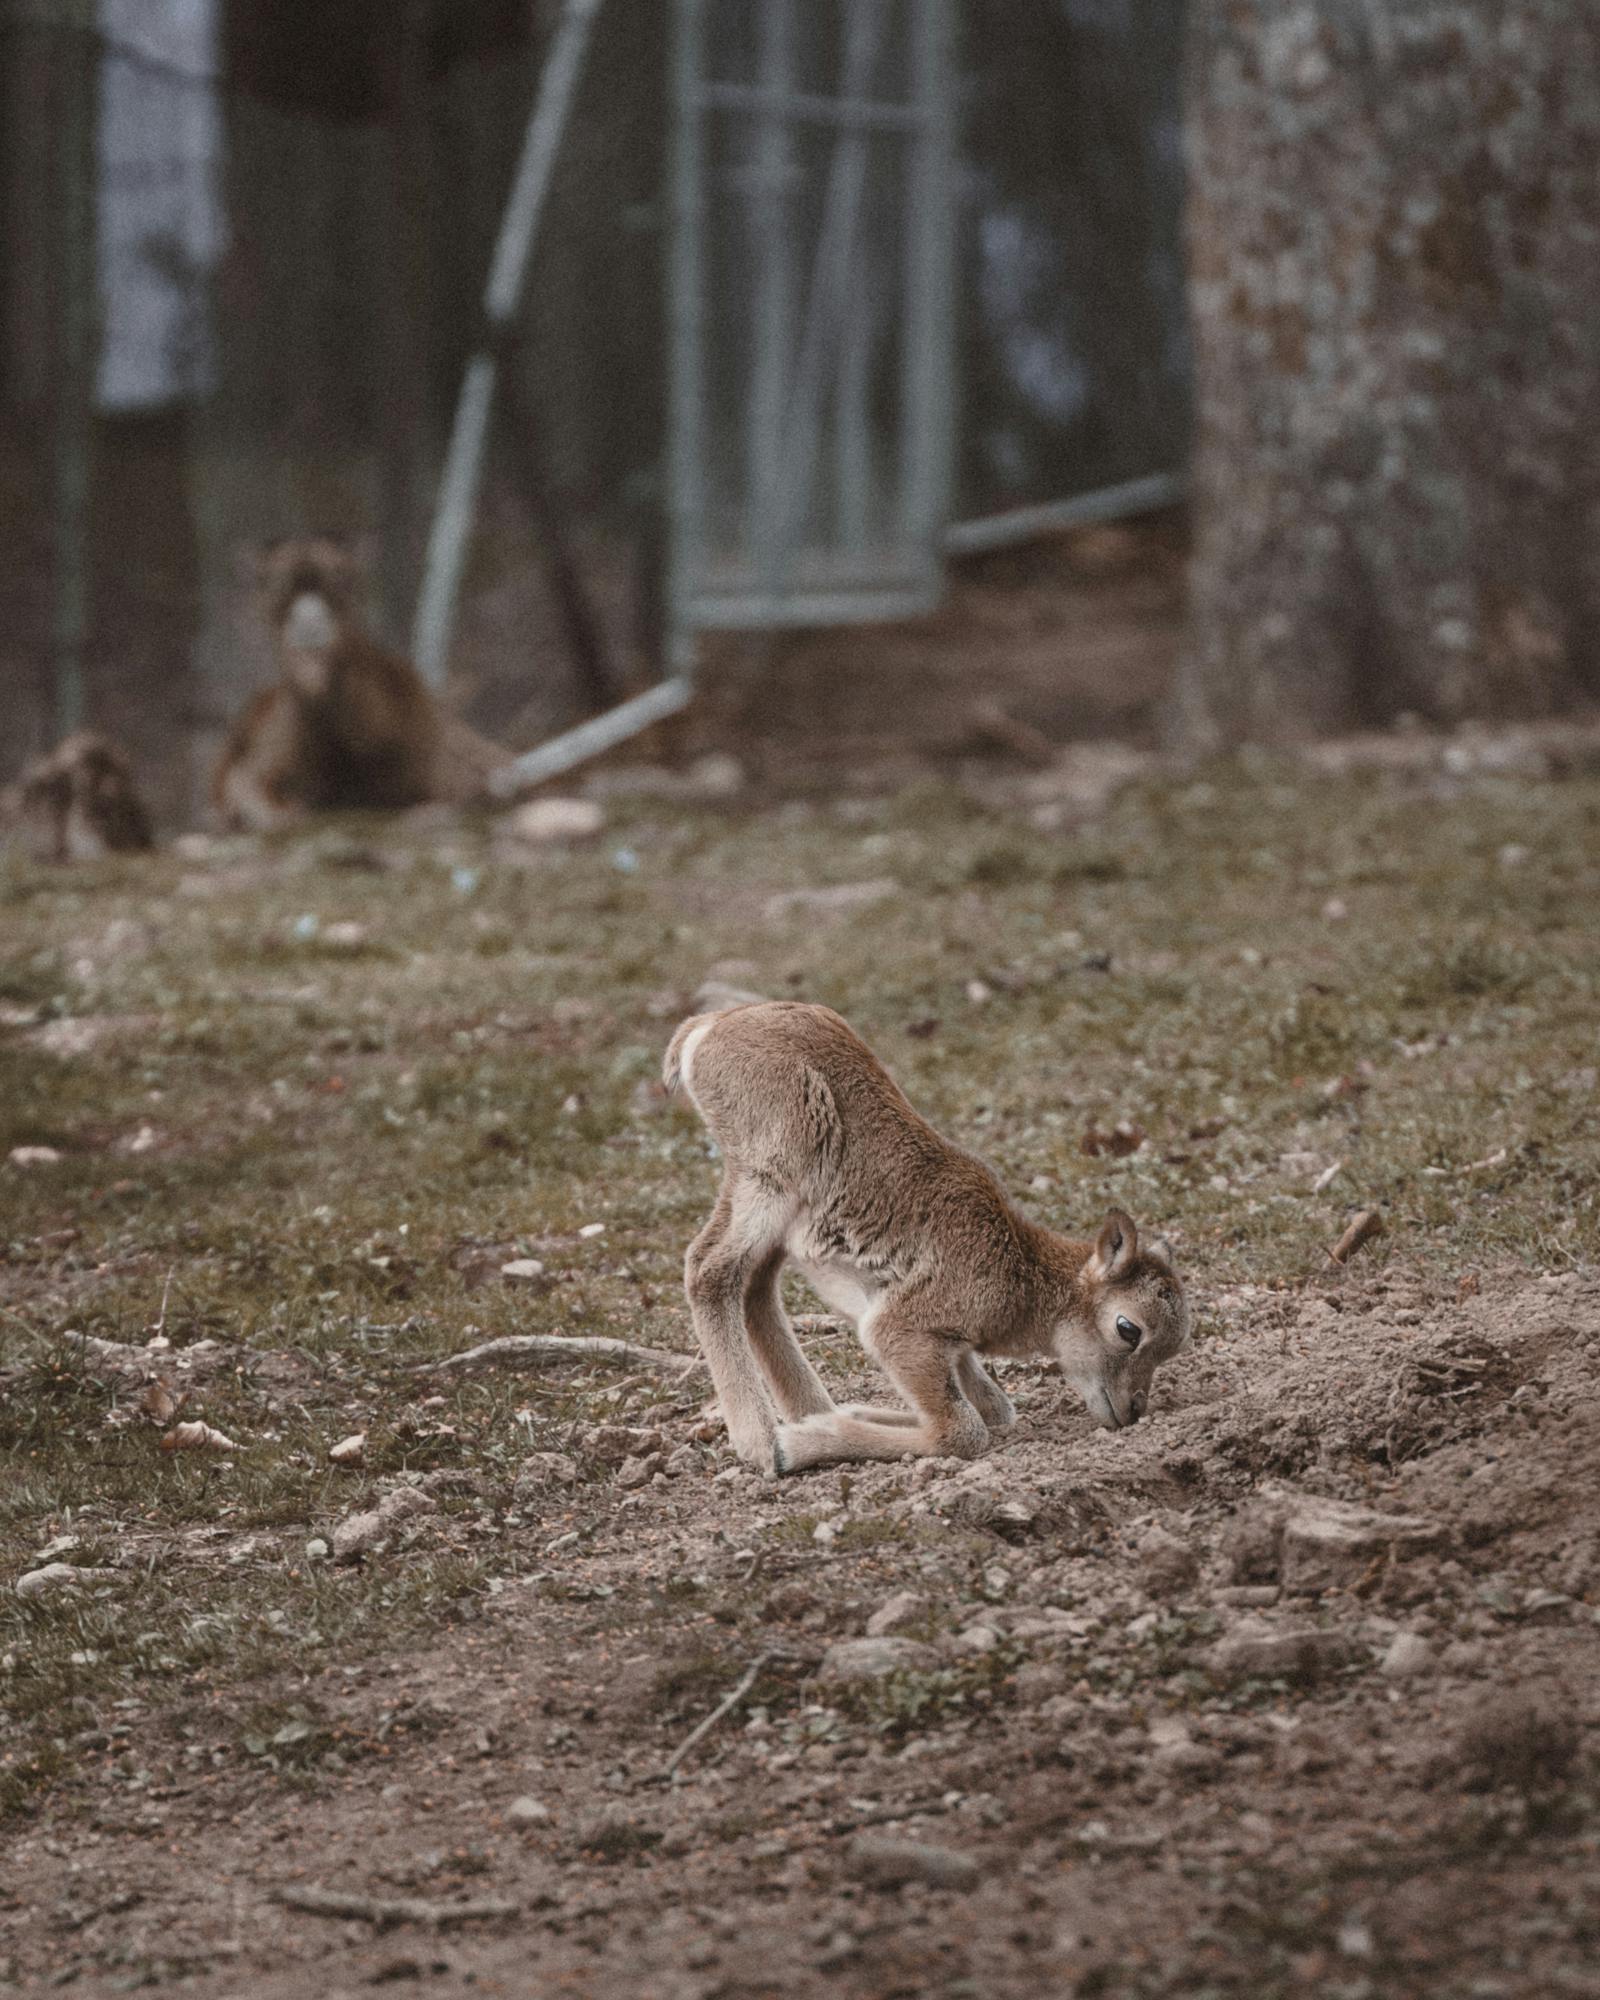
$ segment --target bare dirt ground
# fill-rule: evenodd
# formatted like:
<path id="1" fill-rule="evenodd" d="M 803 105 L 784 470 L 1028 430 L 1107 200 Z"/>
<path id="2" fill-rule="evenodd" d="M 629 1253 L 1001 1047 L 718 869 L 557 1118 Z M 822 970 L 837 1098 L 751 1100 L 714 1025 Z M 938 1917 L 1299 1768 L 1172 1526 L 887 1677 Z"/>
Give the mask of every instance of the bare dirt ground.
<path id="1" fill-rule="evenodd" d="M 703 641 L 699 699 L 665 735 L 680 751 L 734 749 L 763 783 L 780 790 L 836 789 L 845 770 L 858 783 L 893 784 L 1008 748 L 994 733 L 997 714 L 1035 734 L 1039 747 L 1102 737 L 1148 745 L 1159 736 L 1160 713 L 1180 643 L 1188 527 L 1185 512 L 1176 508 L 1127 522 L 1077 531 L 951 564 L 946 599 L 933 616 L 884 626 L 748 637 L 710 635 Z"/>
<path id="2" fill-rule="evenodd" d="M 1600 1577 L 1600 1280 L 1492 1272 L 1462 1301 L 1400 1275 L 1351 1275 L 1297 1294 L 1236 1287 L 1209 1302 L 1229 1334 L 1172 1367 L 1153 1420 L 1121 1437 L 1093 1432 L 1051 1381 L 1020 1368 L 1021 1432 L 988 1460 L 837 1472 L 778 1487 L 732 1466 L 686 1396 L 576 1445 L 580 1456 L 665 1465 L 634 1491 L 612 1473 L 569 1489 L 558 1468 L 521 1503 L 530 1566 L 414 1652 L 316 1668 L 284 1686 L 316 1729 L 246 1762 L 204 1695 L 124 1734 L 111 1713 L 87 1735 L 70 1800 L 11 1835 L 1 1897 L 10 1980 L 109 1991 L 179 1979 L 208 1994 L 363 1990 L 671 1996 L 1105 1993 L 1586 1994 L 1599 1990 L 1600 1864 L 1593 1799 Z M 437 1903 L 504 1902 L 516 1911 L 436 1932 L 283 1908 L 274 1895 L 306 1889 Z M 924 1642 L 884 1678 L 832 1680 L 829 1650 L 888 1608 L 894 1630 Z M 755 1687 L 667 1780 L 673 1748 L 761 1656 Z M 836 1380 L 865 1387 L 843 1341 L 828 1341 Z M 1332 1533 L 1307 1495 L 1353 1504 Z"/>

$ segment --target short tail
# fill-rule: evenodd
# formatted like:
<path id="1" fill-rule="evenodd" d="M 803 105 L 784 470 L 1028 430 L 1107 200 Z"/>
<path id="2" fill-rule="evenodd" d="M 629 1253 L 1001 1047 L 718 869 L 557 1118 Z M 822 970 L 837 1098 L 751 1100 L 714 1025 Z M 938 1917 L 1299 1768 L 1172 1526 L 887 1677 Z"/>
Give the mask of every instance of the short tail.
<path id="1" fill-rule="evenodd" d="M 688 1037 L 697 1027 L 715 1018 L 714 1012 L 690 1015 L 676 1029 L 668 1045 L 663 1062 L 662 1079 L 668 1094 L 676 1094 L 683 1086 L 683 1050 Z"/>

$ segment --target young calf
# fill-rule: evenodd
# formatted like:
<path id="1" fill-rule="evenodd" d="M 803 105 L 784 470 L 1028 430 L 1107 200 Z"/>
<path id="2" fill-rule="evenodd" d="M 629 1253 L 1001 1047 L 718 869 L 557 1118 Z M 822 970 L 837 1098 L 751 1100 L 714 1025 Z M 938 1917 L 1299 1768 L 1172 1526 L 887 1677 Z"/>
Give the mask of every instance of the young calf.
<path id="1" fill-rule="evenodd" d="M 686 1253 L 686 1283 L 692 1318 L 735 1450 L 748 1465 L 781 1474 L 831 1462 L 925 1454 L 975 1457 L 1016 1415 L 979 1356 L 1054 1357 L 1100 1426 L 1117 1429 L 1143 1415 L 1155 1369 L 1187 1343 L 1191 1317 L 1168 1247 L 1157 1239 L 1141 1248 L 1133 1221 L 1113 1209 L 1093 1244 L 1059 1236 L 1023 1218 L 985 1165 L 949 1143 L 919 1116 L 869 1049 L 832 1009 L 794 1002 L 762 1002 L 689 1018 L 674 1033 L 663 1068 L 668 1090 L 686 1089 L 722 1154 L 725 1178 L 711 1216 Z M 800 1349 L 780 1301 L 779 1274 L 791 1258 L 829 1307 L 845 1315 L 910 1408 L 836 1405 Z"/>

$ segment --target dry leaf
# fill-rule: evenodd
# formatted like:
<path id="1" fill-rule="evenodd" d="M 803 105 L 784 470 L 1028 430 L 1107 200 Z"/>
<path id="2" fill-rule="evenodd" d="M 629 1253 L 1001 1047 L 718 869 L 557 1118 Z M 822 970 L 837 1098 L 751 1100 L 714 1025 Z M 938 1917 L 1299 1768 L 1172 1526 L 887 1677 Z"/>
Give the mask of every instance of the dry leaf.
<path id="1" fill-rule="evenodd" d="M 1474 1271 L 1462 1275 L 1458 1282 L 1457 1293 L 1459 1303 L 1478 1295 L 1481 1291 L 1481 1276 Z"/>
<path id="2" fill-rule="evenodd" d="M 219 1430 L 201 1421 L 193 1421 L 179 1424 L 161 1439 L 162 1452 L 203 1451 L 218 1453 L 234 1452 L 239 1449 L 236 1443 Z"/>
<path id="3" fill-rule="evenodd" d="M 367 1434 L 363 1432 L 348 1435 L 331 1447 L 328 1454 L 330 1461 L 340 1465 L 357 1465 L 363 1461 Z"/>
<path id="4" fill-rule="evenodd" d="M 186 1393 L 176 1395 L 167 1383 L 155 1378 L 147 1384 L 138 1401 L 139 1412 L 150 1421 L 161 1426 L 170 1424 L 188 1399 Z"/>

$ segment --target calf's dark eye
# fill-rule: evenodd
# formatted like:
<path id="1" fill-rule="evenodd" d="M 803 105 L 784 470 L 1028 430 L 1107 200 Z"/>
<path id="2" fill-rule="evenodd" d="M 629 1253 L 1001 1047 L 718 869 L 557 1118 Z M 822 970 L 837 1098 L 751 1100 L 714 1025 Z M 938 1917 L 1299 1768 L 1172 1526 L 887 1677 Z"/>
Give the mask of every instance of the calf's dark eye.
<path id="1" fill-rule="evenodd" d="M 1136 1346 L 1142 1337 L 1142 1329 L 1124 1316 L 1119 1316 L 1115 1322 L 1116 1332 L 1129 1346 Z"/>

